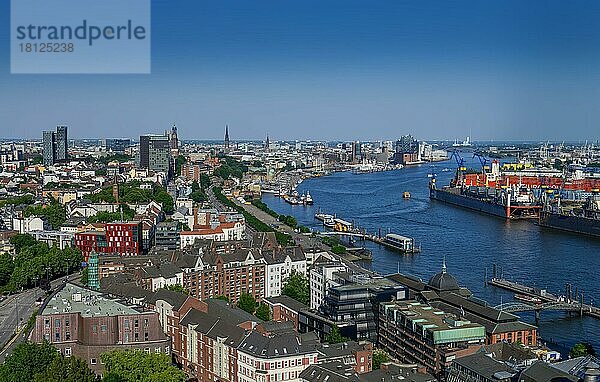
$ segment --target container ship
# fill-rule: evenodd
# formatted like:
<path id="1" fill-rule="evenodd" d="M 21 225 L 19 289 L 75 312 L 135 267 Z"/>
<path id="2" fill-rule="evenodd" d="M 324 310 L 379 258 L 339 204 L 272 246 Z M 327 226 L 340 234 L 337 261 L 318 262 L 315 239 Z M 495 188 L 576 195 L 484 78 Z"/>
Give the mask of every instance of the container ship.
<path id="1" fill-rule="evenodd" d="M 485 186 L 469 185 L 464 181 L 467 179 L 466 169 L 460 162 L 454 178 L 449 185 L 438 189 L 436 182 L 436 178 L 432 177 L 429 185 L 430 199 L 439 201 L 499 217 L 511 219 L 524 219 L 539 218 L 539 214 L 541 207 L 537 202 L 532 191 L 528 187 L 521 185 L 503 186 L 498 188 Z M 498 163 L 492 165 L 492 170 L 491 174 L 499 173 Z"/>
<path id="2" fill-rule="evenodd" d="M 561 202 L 560 197 L 553 200 L 548 199 L 544 205 L 544 208 L 540 214 L 539 225 L 543 227 L 572 232 L 600 238 L 600 196 L 596 191 L 593 195 L 588 197 L 583 205 L 574 203 L 569 203 Z"/>

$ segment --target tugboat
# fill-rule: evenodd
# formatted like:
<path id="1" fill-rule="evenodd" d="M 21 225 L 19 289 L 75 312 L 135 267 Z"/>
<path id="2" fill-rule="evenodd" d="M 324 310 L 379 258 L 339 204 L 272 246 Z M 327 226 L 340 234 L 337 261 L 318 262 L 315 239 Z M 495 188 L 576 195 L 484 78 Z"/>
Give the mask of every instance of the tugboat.
<path id="1" fill-rule="evenodd" d="M 410 192 L 406 191 L 404 192 L 403 193 L 403 198 L 406 199 L 410 199 L 411 195 Z"/>

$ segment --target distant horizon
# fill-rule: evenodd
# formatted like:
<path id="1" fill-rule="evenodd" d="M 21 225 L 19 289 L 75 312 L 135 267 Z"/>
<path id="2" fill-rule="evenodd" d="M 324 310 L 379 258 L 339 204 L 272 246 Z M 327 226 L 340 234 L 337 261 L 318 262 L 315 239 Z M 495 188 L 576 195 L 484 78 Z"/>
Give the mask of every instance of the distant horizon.
<path id="1" fill-rule="evenodd" d="M 10 27 L 0 28 L 0 136 L 20 135 L 31 140 L 40 137 L 42 132 L 67 119 L 72 137 L 138 135 L 168 128 L 175 120 L 183 136 L 219 140 L 227 123 L 232 137 L 259 138 L 269 134 L 273 139 L 364 140 L 400 136 L 412 132 L 417 139 L 428 137 L 453 141 L 471 135 L 474 140 L 583 141 L 600 136 L 600 2 L 526 2 L 515 0 L 496 2 L 397 1 L 325 0 L 247 2 L 236 0 L 217 2 L 195 1 L 176 6 L 169 2 L 152 0 L 151 74 L 95 75 L 10 74 Z M 10 26 L 10 1 L 0 2 L 0 21 Z"/>

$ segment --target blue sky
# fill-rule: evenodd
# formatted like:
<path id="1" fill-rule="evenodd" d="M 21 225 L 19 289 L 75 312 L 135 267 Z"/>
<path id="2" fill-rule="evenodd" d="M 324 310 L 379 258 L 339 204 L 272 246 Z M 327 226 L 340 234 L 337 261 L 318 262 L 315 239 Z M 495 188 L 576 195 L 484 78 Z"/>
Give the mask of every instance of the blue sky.
<path id="1" fill-rule="evenodd" d="M 232 139 L 261 139 L 268 133 L 273 139 L 393 139 L 408 132 L 422 139 L 455 139 L 470 134 L 477 140 L 565 140 L 598 139 L 600 112 L 600 2 L 596 1 L 351 1 L 246 1 L 156 0 L 152 2 L 152 75 L 11 75 L 9 51 L 9 5 L 3 0 L 0 14 L 0 137 L 41 137 L 41 131 L 62 123 L 69 124 L 71 137 L 135 137 L 143 133 L 162 131 L 176 121 L 182 139 L 222 139 L 225 124 L 229 124 Z"/>

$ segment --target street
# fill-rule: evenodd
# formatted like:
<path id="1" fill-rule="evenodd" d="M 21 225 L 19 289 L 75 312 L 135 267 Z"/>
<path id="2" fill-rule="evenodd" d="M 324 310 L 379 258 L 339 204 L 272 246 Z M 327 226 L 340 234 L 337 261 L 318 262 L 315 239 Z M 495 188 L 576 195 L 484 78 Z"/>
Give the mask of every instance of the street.
<path id="1" fill-rule="evenodd" d="M 17 327 L 25 324 L 36 307 L 35 300 L 44 293 L 38 287 L 15 295 L 10 296 L 0 304 L 0 346 L 3 346 L 11 337 Z M 0 353 L 0 363 L 4 360 L 5 355 L 9 353 L 8 349 L 12 349 L 11 345 L 7 349 L 3 349 Z M 18 338 L 13 345 L 22 341 L 25 338 Z"/>

